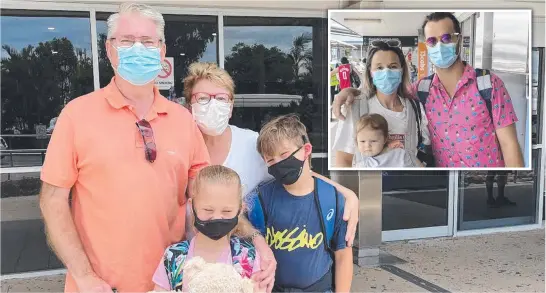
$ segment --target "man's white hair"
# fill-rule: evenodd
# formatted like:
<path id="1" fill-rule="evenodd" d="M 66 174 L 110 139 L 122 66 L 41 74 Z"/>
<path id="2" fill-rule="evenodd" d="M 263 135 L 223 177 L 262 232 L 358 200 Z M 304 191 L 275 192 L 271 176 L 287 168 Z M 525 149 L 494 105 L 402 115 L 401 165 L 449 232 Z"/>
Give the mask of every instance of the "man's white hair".
<path id="1" fill-rule="evenodd" d="M 129 3 L 123 3 L 120 5 L 118 13 L 113 14 L 108 18 L 107 23 L 108 30 L 107 35 L 108 39 L 112 38 L 117 28 L 118 22 L 121 15 L 124 14 L 137 13 L 152 20 L 156 24 L 157 30 L 157 34 L 161 41 L 165 40 L 164 30 L 165 26 L 165 22 L 163 17 L 161 13 L 149 6 L 144 4 L 127 2 Z"/>

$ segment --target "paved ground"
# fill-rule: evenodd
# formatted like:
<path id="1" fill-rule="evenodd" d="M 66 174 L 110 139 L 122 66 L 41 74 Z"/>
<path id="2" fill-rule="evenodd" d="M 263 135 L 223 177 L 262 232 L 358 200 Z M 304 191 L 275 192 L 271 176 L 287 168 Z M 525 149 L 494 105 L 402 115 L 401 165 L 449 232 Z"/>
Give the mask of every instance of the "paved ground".
<path id="1" fill-rule="evenodd" d="M 403 271 L 406 275 L 411 274 L 421 279 L 421 286 L 409 281 L 384 269 L 378 268 L 363 268 L 355 267 L 352 292 L 440 292 L 430 290 L 431 285 L 449 292 L 544 292 L 544 229 L 514 233 L 501 233 L 479 236 L 398 242 L 385 244 L 382 248 L 386 251 L 408 262 L 394 267 Z M 25 292 L 61 292 L 63 288 L 63 275 L 16 280 L 2 281 L 2 293 Z M 422 285 L 431 282 L 426 291 L 427 286 Z"/>
<path id="2" fill-rule="evenodd" d="M 36 196 L 4 198 L 0 200 L 1 206 L 1 260 L 1 274 L 8 274 L 38 270 L 57 269 L 63 267 L 55 256 L 49 251 L 45 238 L 43 225 Z M 383 224 L 384 230 L 391 230 L 424 227 L 430 225 L 434 226 L 447 225 L 447 190 L 437 189 L 436 190 L 389 192 L 383 197 Z M 474 221 L 527 216 L 529 221 L 534 221 L 533 213 L 536 205 L 531 184 L 518 184 L 506 186 L 506 195 L 518 203 L 517 207 L 488 208 L 486 204 L 486 194 L 483 187 L 465 189 L 463 219 Z"/>

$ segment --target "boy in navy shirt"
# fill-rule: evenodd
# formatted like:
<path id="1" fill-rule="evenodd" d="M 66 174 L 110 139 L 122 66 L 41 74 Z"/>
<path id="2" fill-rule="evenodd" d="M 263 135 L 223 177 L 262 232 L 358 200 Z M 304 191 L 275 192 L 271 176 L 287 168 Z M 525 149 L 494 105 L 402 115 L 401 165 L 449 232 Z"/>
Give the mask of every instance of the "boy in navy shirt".
<path id="1" fill-rule="evenodd" d="M 249 220 L 265 237 L 268 244 L 272 249 L 277 262 L 277 267 L 274 292 L 350 292 L 353 272 L 353 263 L 352 248 L 346 246 L 345 238 L 347 223 L 343 221 L 344 199 L 333 186 L 311 175 L 310 161 L 312 150 L 305 127 L 294 114 L 276 118 L 264 125 L 259 134 L 257 145 L 258 151 L 267 163 L 269 172 L 275 179 L 260 186 L 246 198 Z"/>

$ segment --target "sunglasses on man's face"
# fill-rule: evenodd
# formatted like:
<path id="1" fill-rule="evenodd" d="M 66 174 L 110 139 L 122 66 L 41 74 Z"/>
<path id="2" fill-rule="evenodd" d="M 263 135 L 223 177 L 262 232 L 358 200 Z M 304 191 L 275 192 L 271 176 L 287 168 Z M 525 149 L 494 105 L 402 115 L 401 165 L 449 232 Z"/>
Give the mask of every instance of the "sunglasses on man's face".
<path id="1" fill-rule="evenodd" d="M 135 123 L 140 132 L 144 142 L 145 150 L 145 158 L 151 163 L 155 162 L 157 155 L 157 150 L 154 137 L 153 131 L 151 126 L 149 122 L 143 119 Z"/>
<path id="2" fill-rule="evenodd" d="M 396 47 L 400 47 L 401 43 L 399 40 L 393 39 L 391 40 L 375 40 L 370 43 L 371 47 L 374 48 Z"/>
<path id="3" fill-rule="evenodd" d="M 428 47 L 434 47 L 439 42 L 446 44 L 456 42 L 459 35 L 459 33 L 447 33 L 438 37 L 434 36 L 427 38 L 425 42 Z"/>

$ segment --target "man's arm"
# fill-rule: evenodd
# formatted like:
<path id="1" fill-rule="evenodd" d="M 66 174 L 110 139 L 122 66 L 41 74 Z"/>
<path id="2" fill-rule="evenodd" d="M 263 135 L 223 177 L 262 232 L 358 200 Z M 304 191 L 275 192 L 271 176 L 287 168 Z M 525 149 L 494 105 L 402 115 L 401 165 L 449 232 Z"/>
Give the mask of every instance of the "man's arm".
<path id="1" fill-rule="evenodd" d="M 503 157 L 504 158 L 506 167 L 524 167 L 523 157 L 517 138 L 517 134 L 515 124 L 518 120 L 511 98 L 502 80 L 495 74 L 491 73 L 492 92 L 491 95 L 491 108 L 492 120 Z"/>
<path id="2" fill-rule="evenodd" d="M 348 222 L 348 225 L 345 237 L 345 241 L 347 242 L 347 246 L 352 247 L 353 242 L 355 237 L 356 230 L 359 219 L 359 201 L 357 195 L 353 191 L 334 181 L 322 175 L 312 171 L 312 175 L 334 186 L 338 191 L 345 199 L 345 206 L 343 214 L 343 220 Z"/>
<path id="3" fill-rule="evenodd" d="M 337 68 L 333 69 L 331 72 L 331 76 L 332 76 L 338 73 L 339 71 L 339 69 Z"/>
<path id="4" fill-rule="evenodd" d="M 501 128 L 496 129 L 496 133 L 500 146 L 505 163 L 505 167 L 524 167 L 524 162 L 523 157 L 520 146 L 518 142 L 516 129 L 515 124 L 511 124 L 511 125 Z"/>
<path id="5" fill-rule="evenodd" d="M 354 155 L 344 152 L 340 151 L 336 151 L 335 158 L 335 166 L 338 167 L 352 167 L 352 164 Z"/>
<path id="6" fill-rule="evenodd" d="M 41 211 L 44 219 L 46 230 L 46 236 L 51 247 L 70 273 L 74 278 L 78 287 L 81 292 L 112 292 L 110 286 L 96 275 L 85 252 L 77 231 L 70 211 L 69 202 L 70 189 L 57 187 L 44 182 L 42 188 L 39 198 Z"/>
<path id="7" fill-rule="evenodd" d="M 260 257 L 260 267 L 261 271 L 253 275 L 252 278 L 256 283 L 259 283 L 259 287 L 266 288 L 266 292 L 271 293 L 275 279 L 275 273 L 277 265 L 273 252 L 267 243 L 264 237 L 266 233 L 265 220 L 265 216 L 258 195 L 258 188 L 245 196 L 243 205 L 247 212 L 247 217 L 250 223 L 259 233 L 255 234 L 252 240 L 255 247 Z"/>
<path id="8" fill-rule="evenodd" d="M 361 93 L 362 92 L 358 89 L 354 88 L 345 88 L 340 91 L 334 98 L 333 104 L 332 105 L 332 109 L 335 116 L 336 117 L 341 120 L 345 120 L 346 117 L 341 113 L 341 106 L 344 104 L 351 105 L 354 101 L 355 97 L 358 97 Z"/>
<path id="9" fill-rule="evenodd" d="M 335 258 L 335 283 L 336 285 L 335 292 L 339 293 L 344 292 L 342 293 L 350 292 L 353 275 L 353 258 L 352 247 L 348 247 L 334 252 Z"/>

